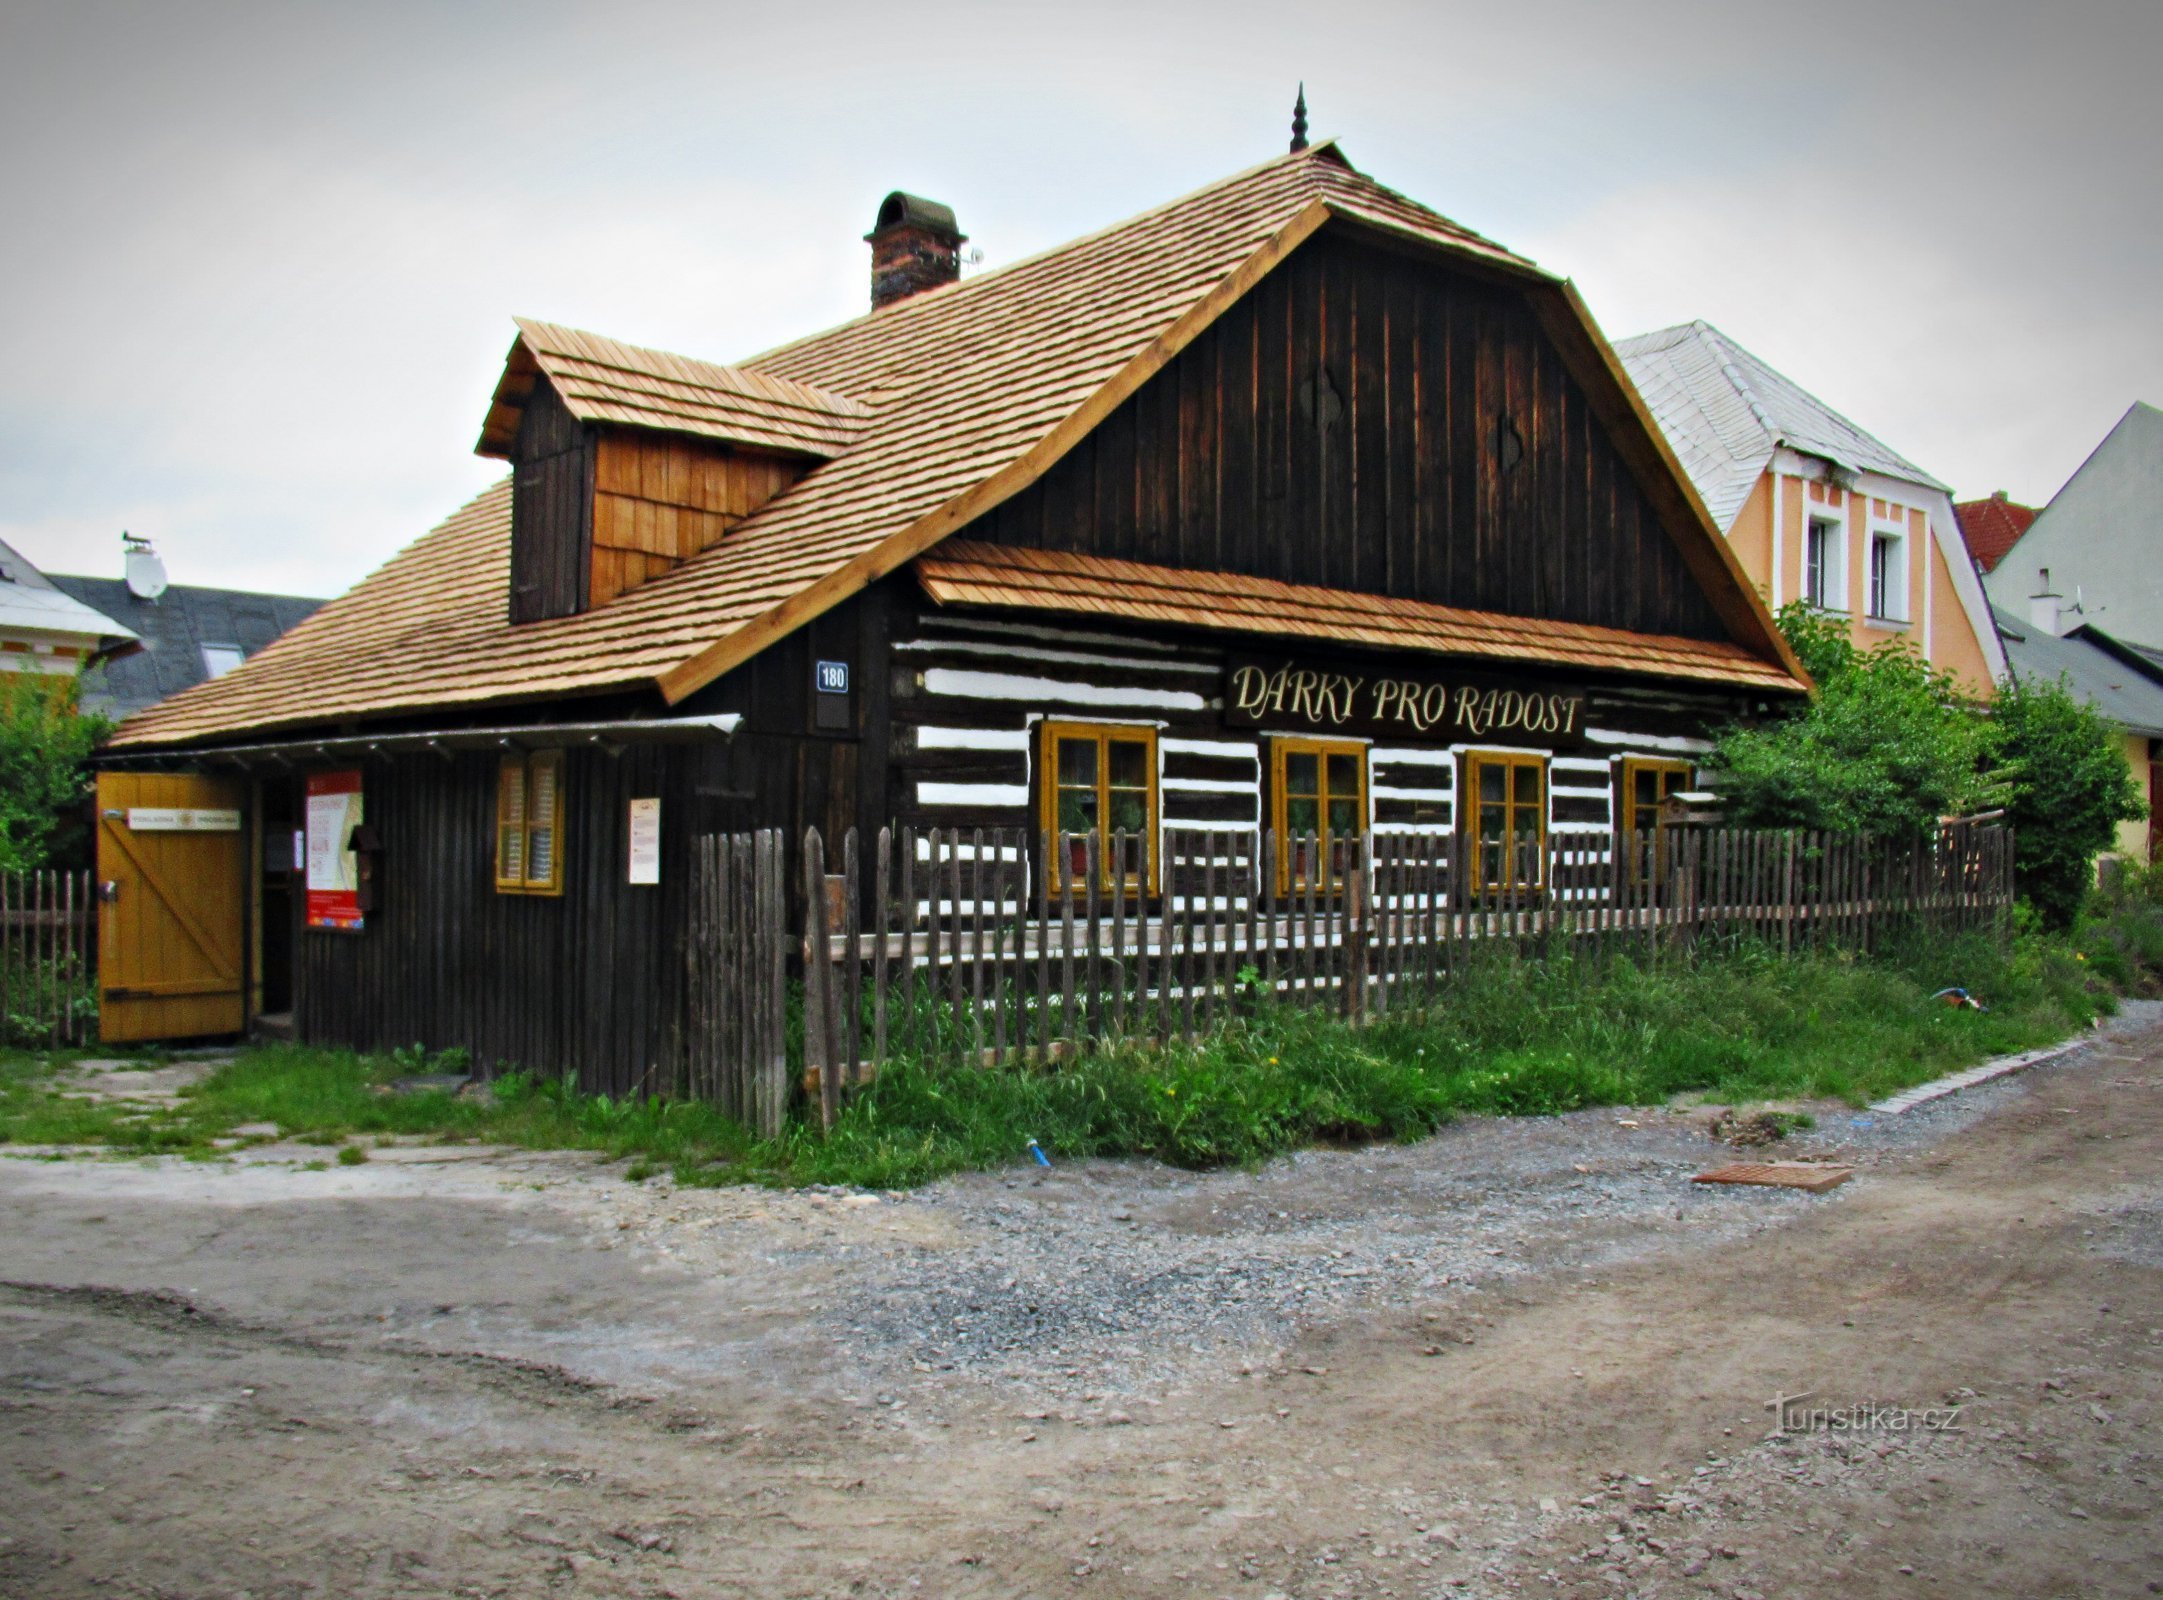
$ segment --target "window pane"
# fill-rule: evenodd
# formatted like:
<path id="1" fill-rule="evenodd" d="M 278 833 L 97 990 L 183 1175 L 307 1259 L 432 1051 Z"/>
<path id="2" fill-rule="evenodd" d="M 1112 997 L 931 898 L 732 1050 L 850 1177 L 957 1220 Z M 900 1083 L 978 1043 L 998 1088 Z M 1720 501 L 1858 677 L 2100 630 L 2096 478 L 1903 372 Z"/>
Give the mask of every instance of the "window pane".
<path id="1" fill-rule="evenodd" d="M 1097 793 L 1094 787 L 1083 789 L 1071 789 L 1063 787 L 1057 793 L 1057 828 L 1067 832 L 1084 832 L 1092 830 L 1097 826 Z"/>
<path id="2" fill-rule="evenodd" d="M 1358 773 L 1359 757 L 1349 753 L 1332 753 L 1328 758 L 1327 768 L 1329 788 L 1332 796 L 1357 799 L 1359 785 Z"/>
<path id="3" fill-rule="evenodd" d="M 1478 797 L 1481 802 L 1498 802 L 1506 799 L 1506 769 L 1499 763 L 1488 762 L 1478 765 Z"/>
<path id="4" fill-rule="evenodd" d="M 1333 799 L 1328 804 L 1328 826 L 1333 833 L 1347 835 L 1359 832 L 1356 802 L 1352 799 Z"/>
<path id="5" fill-rule="evenodd" d="M 1058 780 L 1061 785 L 1085 785 L 1093 788 L 1096 782 L 1098 746 L 1093 739 L 1076 738 L 1057 740 L 1057 764 Z"/>
<path id="6" fill-rule="evenodd" d="M 1117 786 L 1146 788 L 1150 777 L 1147 744 L 1131 740 L 1112 740 L 1109 745 L 1109 782 Z"/>
<path id="7" fill-rule="evenodd" d="M 1479 837 L 1484 841 L 1499 841 L 1504 833 L 1507 811 L 1507 807 L 1500 805 L 1482 805 L 1479 809 L 1477 825 Z"/>
<path id="8" fill-rule="evenodd" d="M 1320 814 L 1318 802 L 1310 797 L 1287 796 L 1285 808 L 1285 827 L 1290 833 L 1301 834 L 1318 831 L 1320 824 Z"/>
<path id="9" fill-rule="evenodd" d="M 1147 827 L 1147 800 L 1145 791 L 1116 789 L 1110 793 L 1108 823 L 1111 828 L 1137 832 Z"/>
<path id="10" fill-rule="evenodd" d="M 1294 751 L 1287 754 L 1285 761 L 1285 783 L 1288 794 L 1313 796 L 1319 792 L 1319 765 L 1317 756 L 1311 752 Z"/>
<path id="11" fill-rule="evenodd" d="M 1538 805 L 1541 793 L 1542 770 L 1536 765 L 1526 764 L 1513 767 L 1515 800 L 1521 805 Z"/>

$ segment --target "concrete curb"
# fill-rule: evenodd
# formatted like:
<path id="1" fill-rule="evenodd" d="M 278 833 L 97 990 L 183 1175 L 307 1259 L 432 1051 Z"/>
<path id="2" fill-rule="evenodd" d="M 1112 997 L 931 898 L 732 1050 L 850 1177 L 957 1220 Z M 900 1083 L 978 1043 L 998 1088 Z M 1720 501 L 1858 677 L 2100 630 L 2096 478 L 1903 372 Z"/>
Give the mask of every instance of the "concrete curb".
<path id="1" fill-rule="evenodd" d="M 1907 1090 L 1869 1106 L 1868 1112 L 1895 1115 L 1978 1084 L 2040 1065 L 2070 1054 L 2093 1042 L 2093 1034 L 2085 1034 L 2056 1045 L 1996 1059 Z"/>

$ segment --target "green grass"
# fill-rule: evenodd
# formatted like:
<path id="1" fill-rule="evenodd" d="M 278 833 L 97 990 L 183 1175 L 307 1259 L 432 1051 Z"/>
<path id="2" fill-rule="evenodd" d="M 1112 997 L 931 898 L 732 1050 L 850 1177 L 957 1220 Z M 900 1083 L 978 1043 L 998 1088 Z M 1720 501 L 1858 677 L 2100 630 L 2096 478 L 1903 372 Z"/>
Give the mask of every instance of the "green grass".
<path id="1" fill-rule="evenodd" d="M 1306 1144 L 1418 1138 L 1460 1113 L 1544 1114 L 1598 1105 L 1645 1105 L 1691 1094 L 1724 1102 L 1829 1099 L 1858 1104 L 1983 1059 L 2062 1038 L 2113 1004 L 2107 980 L 2140 967 L 2127 949 L 2146 934 L 2119 928 L 2067 942 L 2024 932 L 2006 958 L 1983 940 L 1934 940 L 1867 961 L 1837 954 L 1784 959 L 1757 947 L 1657 965 L 1500 957 L 1469 968 L 1430 1013 L 1356 1028 L 1292 1007 L 1258 1004 L 1196 1046 L 1110 1048 L 1049 1070 L 1022 1067 L 993 1071 L 903 1059 L 853 1098 L 829 1133 L 794 1121 L 779 1139 L 762 1142 L 705 1105 L 589 1096 L 513 1073 L 478 1096 L 386 1092 L 390 1082 L 428 1066 L 410 1051 L 383 1058 L 280 1044 L 250 1051 L 210 1075 L 173 1109 L 153 1112 L 72 1098 L 50 1057 L 0 1056 L 0 1143 L 102 1146 L 115 1153 L 214 1155 L 236 1127 L 273 1122 L 285 1137 L 338 1148 L 342 1164 L 368 1160 L 359 1141 L 417 1137 L 587 1151 L 625 1161 L 632 1180 L 663 1171 L 690 1185 L 743 1181 L 906 1187 L 955 1171 L 1025 1162 L 1031 1138 L 1056 1160 L 1137 1154 L 1192 1168 L 1248 1163 Z M 1953 1009 L 1928 996 L 1957 983 L 1992 1009 Z"/>

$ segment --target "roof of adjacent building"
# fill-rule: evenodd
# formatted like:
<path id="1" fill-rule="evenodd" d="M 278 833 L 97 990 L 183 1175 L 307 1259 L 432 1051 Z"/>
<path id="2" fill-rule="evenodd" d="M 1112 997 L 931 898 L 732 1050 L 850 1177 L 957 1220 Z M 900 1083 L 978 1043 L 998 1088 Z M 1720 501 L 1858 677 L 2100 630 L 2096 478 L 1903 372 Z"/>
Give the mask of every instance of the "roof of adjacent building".
<path id="1" fill-rule="evenodd" d="M 92 666 L 81 679 L 83 709 L 116 718 L 129 715 L 210 679 L 204 646 L 234 647 L 250 658 L 324 603 L 311 598 L 185 585 L 168 585 L 154 602 L 137 598 L 122 579 L 53 575 L 52 583 L 77 601 L 124 621 L 143 646 L 142 650 Z"/>
<path id="2" fill-rule="evenodd" d="M 57 586 L 30 561 L 4 542 L 0 542 L 0 629 L 72 635 L 87 640 L 91 649 L 133 641 L 135 634 L 113 616 Z"/>
<path id="3" fill-rule="evenodd" d="M 490 489 L 241 669 L 129 720 L 116 744 L 169 744 L 256 729 L 634 689 L 654 690 L 673 704 L 1028 486 L 1307 238 L 1326 225 L 1359 229 L 1523 284 L 1608 381 L 1625 411 L 1636 402 L 1572 289 L 1525 259 L 1358 173 L 1331 143 L 1273 160 L 1132 219 L 1013 265 L 915 295 L 842 326 L 717 372 L 783 381 L 863 408 L 848 445 L 735 527 L 712 548 L 600 607 L 573 616 L 511 625 L 506 609 L 511 503 L 507 481 Z M 1800 670 L 1715 528 L 1693 542 L 1695 512 L 1677 535 L 1734 635 L 1798 675 Z M 1656 427 L 1640 413 L 1645 452 L 1672 461 Z"/>
<path id="4" fill-rule="evenodd" d="M 2088 704 L 2113 725 L 2134 734 L 2163 738 L 2163 659 L 2156 659 L 2153 670 L 2145 670 L 2132 658 L 2151 657 L 2151 651 L 2134 650 L 2088 626 L 2057 637 L 2000 608 L 1992 608 L 2014 677 L 2030 681 L 2065 680 L 2076 697 Z"/>
<path id="5" fill-rule="evenodd" d="M 1954 508 L 1962 536 L 1971 557 L 1985 573 L 1992 571 L 2027 530 L 2038 514 L 2038 508 L 2011 501 L 2002 490 L 1986 498 L 1956 503 Z"/>
<path id="6" fill-rule="evenodd" d="M 519 334 L 511 348 L 476 450 L 484 456 L 509 457 L 536 376 L 545 375 L 572 415 L 582 421 L 652 428 L 824 459 L 841 454 L 863 428 L 871 413 L 865 405 L 823 390 L 770 375 L 630 345 L 590 333 L 523 318 L 515 319 Z"/>
<path id="7" fill-rule="evenodd" d="M 1205 572 L 1086 555 L 949 540 L 917 560 L 916 573 L 927 594 L 942 604 L 1016 608 L 1394 650 L 1714 682 L 1793 692 L 1800 687 L 1783 669 L 1730 642 L 1642 634 L 1616 628 L 1517 616 L 1219 572 Z"/>
<path id="8" fill-rule="evenodd" d="M 1623 340 L 1614 348 L 1722 531 L 1730 528 L 1780 446 L 1828 460 L 1850 472 L 1870 471 L 1942 492 L 1946 486 L 1701 319 Z"/>

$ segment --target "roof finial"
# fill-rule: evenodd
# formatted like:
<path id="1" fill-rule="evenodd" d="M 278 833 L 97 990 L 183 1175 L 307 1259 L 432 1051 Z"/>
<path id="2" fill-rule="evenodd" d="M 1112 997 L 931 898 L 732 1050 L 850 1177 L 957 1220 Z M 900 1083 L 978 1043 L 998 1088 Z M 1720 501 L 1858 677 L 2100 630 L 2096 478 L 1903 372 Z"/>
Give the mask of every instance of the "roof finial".
<path id="1" fill-rule="evenodd" d="M 1292 121 L 1292 135 L 1289 148 L 1291 153 L 1298 153 L 1308 148 L 1307 131 L 1307 110 L 1304 99 L 1304 85 L 1302 80 L 1299 85 Z"/>

